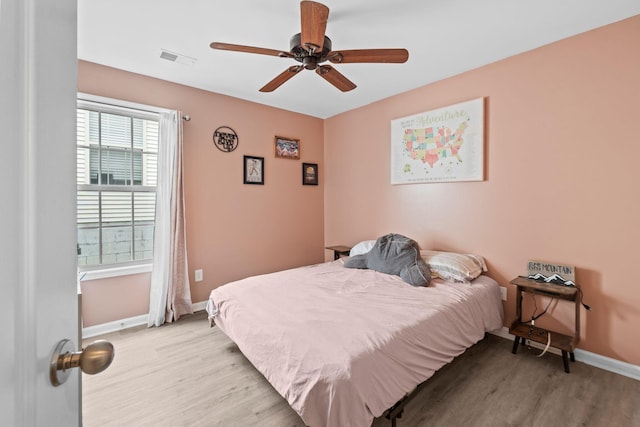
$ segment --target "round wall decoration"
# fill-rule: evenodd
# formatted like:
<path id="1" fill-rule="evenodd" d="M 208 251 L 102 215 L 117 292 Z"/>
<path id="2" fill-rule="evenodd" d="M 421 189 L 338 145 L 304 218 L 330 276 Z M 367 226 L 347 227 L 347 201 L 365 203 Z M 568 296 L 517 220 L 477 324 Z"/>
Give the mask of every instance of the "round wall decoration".
<path id="1" fill-rule="evenodd" d="M 214 131 L 213 136 L 213 141 L 215 146 L 220 150 L 224 152 L 232 152 L 237 148 L 239 140 L 237 135 L 235 131 L 231 128 L 226 126 L 221 126 Z"/>

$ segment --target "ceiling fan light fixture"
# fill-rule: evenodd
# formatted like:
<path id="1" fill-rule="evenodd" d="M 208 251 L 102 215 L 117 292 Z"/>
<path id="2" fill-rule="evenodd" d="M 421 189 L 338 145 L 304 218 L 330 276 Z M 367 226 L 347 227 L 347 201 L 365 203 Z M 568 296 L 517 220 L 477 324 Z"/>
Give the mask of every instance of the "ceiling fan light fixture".
<path id="1" fill-rule="evenodd" d="M 307 56 L 303 58 L 302 62 L 305 68 L 305 69 L 312 70 L 316 69 L 318 65 L 318 59 L 313 56 Z"/>

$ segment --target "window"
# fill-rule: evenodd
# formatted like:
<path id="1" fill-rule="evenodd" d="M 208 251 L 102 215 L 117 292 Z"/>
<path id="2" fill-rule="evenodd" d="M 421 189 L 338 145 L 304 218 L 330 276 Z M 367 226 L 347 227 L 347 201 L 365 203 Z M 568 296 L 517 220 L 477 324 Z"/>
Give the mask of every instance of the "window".
<path id="1" fill-rule="evenodd" d="M 77 214 L 78 236 L 78 265 L 81 271 L 98 267 L 120 266 L 124 264 L 147 263 L 152 259 L 157 176 L 159 123 L 157 113 L 87 101 L 79 100 L 77 111 Z"/>

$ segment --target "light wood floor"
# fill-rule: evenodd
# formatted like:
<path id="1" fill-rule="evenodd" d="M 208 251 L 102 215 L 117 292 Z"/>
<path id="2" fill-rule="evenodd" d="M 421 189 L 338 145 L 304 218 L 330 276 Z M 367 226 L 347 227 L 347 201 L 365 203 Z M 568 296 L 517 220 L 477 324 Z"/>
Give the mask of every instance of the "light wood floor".
<path id="1" fill-rule="evenodd" d="M 109 339 L 115 346 L 116 355 L 112 366 L 101 374 L 83 377 L 83 418 L 85 427 L 130 426 L 251 426 L 270 427 L 305 426 L 302 421 L 283 399 L 241 354 L 235 344 L 216 328 L 209 328 L 204 311 L 182 318 L 176 323 L 157 328 L 135 328 L 90 339 L 85 344 L 99 338 Z M 569 427 L 577 426 L 640 427 L 640 382 L 578 362 L 571 364 L 571 374 L 564 373 L 561 358 L 550 353 L 539 359 L 524 347 L 520 349 L 518 355 L 511 354 L 511 342 L 492 335 L 488 336 L 437 373 L 420 393 L 406 408 L 403 417 L 398 420 L 398 427 L 514 426 Z M 373 427 L 390 426 L 389 421 L 383 418 L 374 420 Z"/>

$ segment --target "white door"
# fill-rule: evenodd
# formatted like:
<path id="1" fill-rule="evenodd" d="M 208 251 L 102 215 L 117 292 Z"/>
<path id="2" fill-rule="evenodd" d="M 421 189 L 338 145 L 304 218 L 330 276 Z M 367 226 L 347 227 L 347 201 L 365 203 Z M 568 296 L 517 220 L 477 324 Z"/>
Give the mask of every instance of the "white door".
<path id="1" fill-rule="evenodd" d="M 0 328 L 3 339 L 0 354 L 0 426 L 73 426 L 81 423 L 79 412 L 79 373 L 76 368 L 66 383 L 58 387 L 52 386 L 49 379 L 49 367 L 52 351 L 61 339 L 72 339 L 77 349 L 76 242 L 75 215 L 75 111 L 77 84 L 76 31 L 76 0 L 0 0 L 0 216 L 1 222 L 0 255 L 1 299 Z"/>

